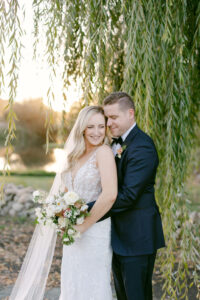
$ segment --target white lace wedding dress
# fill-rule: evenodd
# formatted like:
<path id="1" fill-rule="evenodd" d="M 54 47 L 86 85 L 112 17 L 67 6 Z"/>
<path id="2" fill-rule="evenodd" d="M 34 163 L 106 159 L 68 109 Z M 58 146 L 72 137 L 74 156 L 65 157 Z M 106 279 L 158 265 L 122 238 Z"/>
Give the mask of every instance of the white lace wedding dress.
<path id="1" fill-rule="evenodd" d="M 75 243 L 69 246 L 63 246 L 63 254 L 61 270 L 61 291 L 60 300 L 112 300 L 111 279 L 111 265 L 112 253 L 110 240 L 111 238 L 111 221 L 109 217 L 108 219 L 95 224 L 88 229 Z M 87 202 L 94 201 L 96 200 L 101 192 L 101 183 L 100 174 L 96 164 L 96 150 L 86 162 L 77 172 L 73 179 L 70 171 L 65 174 L 65 181 L 67 189 L 74 191 Z"/>

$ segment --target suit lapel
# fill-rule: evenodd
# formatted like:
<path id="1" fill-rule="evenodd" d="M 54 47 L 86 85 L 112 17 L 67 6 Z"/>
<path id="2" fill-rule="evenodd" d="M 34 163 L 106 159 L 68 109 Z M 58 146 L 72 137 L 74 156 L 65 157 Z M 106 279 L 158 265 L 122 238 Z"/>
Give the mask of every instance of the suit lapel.
<path id="1" fill-rule="evenodd" d="M 119 181 L 121 181 L 121 169 L 123 164 L 124 156 L 125 158 L 125 153 L 128 149 L 127 148 L 128 148 L 130 143 L 131 143 L 138 132 L 139 130 L 138 126 L 136 125 L 130 132 L 121 146 L 126 145 L 126 148 L 123 152 L 121 156 L 121 158 L 118 158 L 116 154 L 115 158 L 115 162 L 116 161 L 118 177 Z"/>
<path id="2" fill-rule="evenodd" d="M 130 143 L 134 138 L 137 133 L 138 133 L 139 129 L 137 125 L 137 123 L 135 126 L 130 132 L 126 138 L 123 144 L 127 145 L 127 148 Z"/>

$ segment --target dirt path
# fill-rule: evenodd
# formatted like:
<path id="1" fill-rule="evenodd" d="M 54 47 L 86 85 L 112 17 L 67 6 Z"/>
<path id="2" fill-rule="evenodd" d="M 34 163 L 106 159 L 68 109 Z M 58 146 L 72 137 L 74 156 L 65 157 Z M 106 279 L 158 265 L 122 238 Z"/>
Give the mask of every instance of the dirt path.
<path id="1" fill-rule="evenodd" d="M 18 221 L 21 219 L 13 219 L 9 217 L 3 218 L 1 216 L 0 225 L 1 238 L 0 241 L 0 289 L 11 285 L 15 282 L 29 244 L 35 226 L 32 221 L 28 222 L 29 221 L 22 222 Z M 47 288 L 59 287 L 60 282 L 60 266 L 61 264 L 62 246 L 59 238 L 57 241 L 56 248 L 53 261 L 47 283 Z"/>
<path id="2" fill-rule="evenodd" d="M 5 296 L 8 296 L 16 279 L 22 263 L 30 241 L 35 226 L 33 223 L 33 221 L 16 218 L 6 217 L 1 217 L 0 220 L 0 286 L 0 300 L 9 299 Z M 62 246 L 61 241 L 58 237 L 57 241 L 53 261 L 47 283 L 47 292 L 45 295 L 45 300 L 57 300 L 59 296 L 60 290 L 60 271 L 62 252 Z M 153 279 L 154 295 L 154 300 L 160 300 L 162 293 L 162 283 L 159 277 L 159 273 L 155 270 Z M 189 300 L 197 300 L 196 296 L 196 289 L 194 286 L 190 291 L 189 296 Z M 113 288 L 113 290 L 113 296 L 115 293 Z M 173 299 L 167 298 L 171 300 Z"/>

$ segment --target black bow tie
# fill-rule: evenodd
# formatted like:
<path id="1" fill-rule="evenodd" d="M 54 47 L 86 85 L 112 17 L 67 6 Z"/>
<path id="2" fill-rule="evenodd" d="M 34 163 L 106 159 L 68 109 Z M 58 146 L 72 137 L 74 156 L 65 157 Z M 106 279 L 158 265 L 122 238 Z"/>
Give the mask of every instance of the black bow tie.
<path id="1" fill-rule="evenodd" d="M 114 143 L 122 145 L 123 143 L 123 141 L 121 137 L 117 138 L 112 138 L 112 139 Z"/>

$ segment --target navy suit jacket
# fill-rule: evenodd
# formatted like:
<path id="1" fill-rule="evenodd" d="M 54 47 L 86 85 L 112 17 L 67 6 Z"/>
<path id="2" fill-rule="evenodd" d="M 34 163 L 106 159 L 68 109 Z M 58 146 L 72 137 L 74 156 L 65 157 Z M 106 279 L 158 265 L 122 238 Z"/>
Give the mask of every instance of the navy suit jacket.
<path id="1" fill-rule="evenodd" d="M 156 149 L 152 139 L 136 126 L 131 130 L 123 144 L 127 146 L 122 153 L 119 159 L 116 155 L 116 160 L 118 179 L 118 194 L 115 202 L 111 209 L 101 220 L 111 215 L 111 242 L 113 250 L 116 253 L 123 256 L 132 256 L 150 254 L 154 253 L 157 249 L 165 246 L 163 231 L 159 210 L 155 200 L 154 187 L 156 173 L 159 161 Z M 94 203 L 90 203 L 90 209 Z"/>

